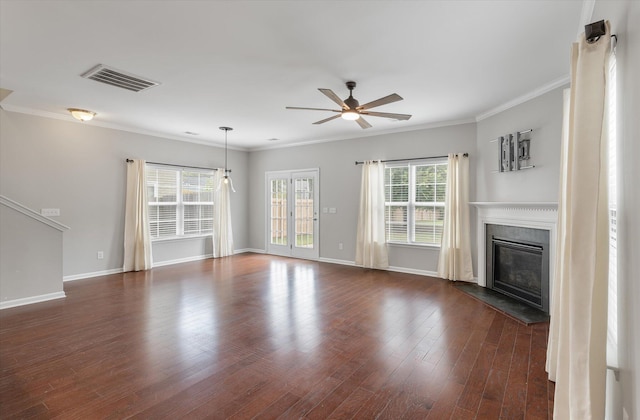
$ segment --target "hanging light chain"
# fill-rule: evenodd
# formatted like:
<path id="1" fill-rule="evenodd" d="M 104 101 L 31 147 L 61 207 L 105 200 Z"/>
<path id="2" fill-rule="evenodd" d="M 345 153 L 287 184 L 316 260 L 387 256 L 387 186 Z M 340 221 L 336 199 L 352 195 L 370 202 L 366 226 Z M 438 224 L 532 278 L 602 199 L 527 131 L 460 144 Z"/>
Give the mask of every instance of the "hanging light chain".
<path id="1" fill-rule="evenodd" d="M 223 127 L 219 127 L 219 129 L 225 131 L 225 172 L 224 177 L 227 178 L 227 175 L 230 170 L 228 170 L 227 161 L 227 137 L 228 131 L 230 131 L 234 129 L 230 127 L 221 126 Z"/>

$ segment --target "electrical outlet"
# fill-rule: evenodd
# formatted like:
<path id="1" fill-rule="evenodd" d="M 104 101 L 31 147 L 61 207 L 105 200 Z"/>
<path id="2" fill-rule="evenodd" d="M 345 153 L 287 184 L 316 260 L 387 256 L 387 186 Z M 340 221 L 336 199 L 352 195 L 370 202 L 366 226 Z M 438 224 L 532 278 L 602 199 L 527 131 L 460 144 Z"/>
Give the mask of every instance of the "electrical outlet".
<path id="1" fill-rule="evenodd" d="M 98 251 L 97 254 L 97 259 L 102 260 L 104 257 L 104 252 L 102 251 Z"/>
<path id="2" fill-rule="evenodd" d="M 338 246 L 339 250 L 343 250 L 343 243 L 339 243 Z"/>
<path id="3" fill-rule="evenodd" d="M 55 216 L 60 216 L 60 209 L 56 208 L 44 208 L 42 209 L 41 210 L 41 215 L 44 216 L 48 217 Z"/>
<path id="4" fill-rule="evenodd" d="M 337 211 L 337 209 L 333 207 L 329 208 L 329 213 L 331 214 L 335 214 Z"/>

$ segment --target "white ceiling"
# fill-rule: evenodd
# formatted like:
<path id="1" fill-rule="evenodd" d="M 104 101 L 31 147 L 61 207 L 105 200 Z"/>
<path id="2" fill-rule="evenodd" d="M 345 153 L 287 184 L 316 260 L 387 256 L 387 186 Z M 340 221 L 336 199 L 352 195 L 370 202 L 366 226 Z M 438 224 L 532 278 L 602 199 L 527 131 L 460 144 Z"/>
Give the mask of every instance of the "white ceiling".
<path id="1" fill-rule="evenodd" d="M 65 108 L 78 107 L 98 112 L 91 124 L 219 145 L 225 137 L 219 126 L 232 126 L 228 143 L 236 148 L 256 149 L 296 143 L 349 138 L 415 129 L 455 121 L 471 121 L 506 103 L 568 80 L 569 50 L 580 26 L 582 0 L 420 1 L 160 1 L 0 0 L 0 87 L 14 92 L 1 102 L 4 109 L 70 119 Z M 344 83 L 352 79 L 358 83 L 353 96 L 363 103 L 397 92 L 405 100 L 379 107 L 375 111 L 413 114 L 408 122 L 367 117 L 373 127 L 363 131 L 355 122 L 339 119 L 320 125 L 311 124 L 334 114 L 317 111 L 285 110 L 285 106 L 336 108 L 317 88 L 330 88 L 343 99 L 349 95 Z M 100 63 L 162 83 L 157 87 L 137 93 L 85 79 L 79 75 Z M 199 136 L 188 136 L 185 131 L 197 132 Z"/>

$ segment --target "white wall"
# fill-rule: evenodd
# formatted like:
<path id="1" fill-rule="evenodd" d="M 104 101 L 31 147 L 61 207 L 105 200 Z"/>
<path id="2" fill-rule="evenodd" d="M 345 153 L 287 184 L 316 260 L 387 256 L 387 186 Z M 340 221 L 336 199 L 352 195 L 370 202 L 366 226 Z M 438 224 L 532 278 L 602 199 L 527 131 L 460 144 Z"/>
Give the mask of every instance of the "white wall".
<path id="1" fill-rule="evenodd" d="M 62 214 L 55 219 L 71 228 L 64 234 L 64 277 L 70 277 L 121 269 L 123 264 L 123 244 L 124 206 L 126 175 L 126 158 L 138 158 L 158 162 L 206 167 L 219 167 L 224 165 L 224 149 L 99 127 L 91 124 L 60 120 L 4 111 L 0 111 L 0 194 L 36 210 L 43 208 L 59 208 Z M 247 212 L 248 204 L 247 169 L 248 152 L 229 151 L 229 166 L 233 171 L 234 184 L 238 192 L 232 195 L 232 210 L 234 217 L 234 238 L 236 249 L 247 248 Z M 202 238 L 158 243 L 153 246 L 154 262 L 197 257 L 211 253 L 211 248 Z M 97 251 L 104 251 L 104 260 L 97 260 Z"/>
<path id="2" fill-rule="evenodd" d="M 478 122 L 477 127 L 477 201 L 557 202 L 558 196 L 561 132 L 562 128 L 562 88 L 558 88 L 524 103 Z M 530 147 L 530 161 L 537 167 L 530 169 L 501 173 L 497 172 L 498 166 L 498 142 L 489 142 L 499 136 L 523 130 L 532 129 Z"/>
<path id="3" fill-rule="evenodd" d="M 623 60 L 622 76 L 623 95 L 622 116 L 624 123 L 622 128 L 623 136 L 621 151 L 623 173 L 621 177 L 623 204 L 619 231 L 622 231 L 619 252 L 621 263 L 619 267 L 620 279 L 620 295 L 623 300 L 621 307 L 624 318 L 622 335 L 625 339 L 620 343 L 624 346 L 623 357 L 622 385 L 625 390 L 623 397 L 624 406 L 631 418 L 640 419 L 640 305 L 640 282 L 637 277 L 640 272 L 640 200 L 640 189 L 638 185 L 640 178 L 640 80 L 639 76 L 640 72 L 640 3 L 633 1 L 628 7 L 626 31 L 620 35 L 625 37 L 623 43 L 626 56 Z"/>
<path id="4" fill-rule="evenodd" d="M 592 21 L 606 19 L 610 21 L 613 33 L 618 35 L 617 61 L 618 73 L 619 146 L 618 157 L 619 172 L 618 177 L 619 188 L 618 229 L 618 302 L 620 382 L 621 395 L 619 399 L 623 411 L 620 418 L 626 413 L 630 419 L 640 419 L 640 306 L 640 282 L 637 277 L 640 271 L 640 190 L 638 183 L 640 179 L 640 76 L 640 5 L 639 1 L 608 1 L 598 0 L 595 5 Z"/>
<path id="5" fill-rule="evenodd" d="M 12 208 L 0 203 L 0 308 L 14 306 L 17 302 L 30 303 L 55 298 L 64 297 L 62 269 L 62 250 L 63 232 Z"/>
<path id="6" fill-rule="evenodd" d="M 265 175 L 267 171 L 314 168 L 320 168 L 320 207 L 337 207 L 337 214 L 320 214 L 320 258 L 353 262 L 355 258 L 355 241 L 361 177 L 361 166 L 356 166 L 354 162 L 370 159 L 397 159 L 445 155 L 450 152 L 470 152 L 470 174 L 475 173 L 475 124 L 458 125 L 317 144 L 251 152 L 249 159 L 251 170 L 251 207 L 249 217 L 250 228 L 249 241 L 251 248 L 265 250 Z M 406 269 L 431 272 L 436 271 L 439 250 L 435 248 L 396 246 L 390 245 L 390 265 Z M 475 185 L 471 183 L 470 196 L 473 201 L 475 195 Z M 344 250 L 339 250 L 338 243 L 344 243 Z M 475 222 L 475 213 L 471 218 Z"/>

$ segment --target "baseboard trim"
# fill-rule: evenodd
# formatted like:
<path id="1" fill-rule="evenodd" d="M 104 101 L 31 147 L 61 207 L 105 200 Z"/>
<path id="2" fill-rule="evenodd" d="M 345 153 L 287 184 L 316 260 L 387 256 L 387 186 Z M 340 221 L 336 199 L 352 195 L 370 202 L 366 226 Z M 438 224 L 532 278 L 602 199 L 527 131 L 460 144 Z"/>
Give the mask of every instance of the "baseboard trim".
<path id="1" fill-rule="evenodd" d="M 248 253 L 254 253 L 265 254 L 266 252 L 265 250 L 261 249 L 247 248 L 242 249 L 234 250 L 234 256 L 235 254 Z"/>
<path id="2" fill-rule="evenodd" d="M 26 305 L 52 300 L 58 299 L 67 297 L 64 291 L 60 291 L 62 292 L 58 292 L 35 296 L 30 297 L 11 300 L 0 303 L 0 310 L 5 309 Z"/>
<path id="3" fill-rule="evenodd" d="M 196 261 L 213 258 L 213 254 L 206 254 L 208 255 L 203 255 L 172 260 L 168 260 L 160 262 L 154 262 L 152 268 L 160 267 L 177 264 Z"/>
<path id="4" fill-rule="evenodd" d="M 387 268 L 388 271 L 419 275 L 439 278 L 437 272 L 433 271 L 417 269 L 402 267 L 391 266 Z"/>
<path id="5" fill-rule="evenodd" d="M 73 281 L 78 280 L 96 277 L 114 274 L 118 274 L 123 272 L 122 267 L 117 269 L 112 269 L 86 273 L 79 274 L 66 276 L 63 277 L 63 282 Z"/>
<path id="6" fill-rule="evenodd" d="M 114 269 L 68 276 L 63 277 L 64 282 L 77 280 L 107 275 L 121 273 L 124 271 L 121 269 Z M 385 270 L 388 271 L 419 275 L 439 278 L 437 272 L 433 271 L 394 266 L 390 266 Z M 164 261 L 153 264 L 153 268 L 213 258 L 212 254 L 198 256 Z M 356 266 L 353 261 L 321 257 L 316 261 L 349 266 Z M 266 254 L 265 250 L 250 248 L 234 250 L 234 255 L 245 253 L 253 253 Z M 477 276 L 467 282 L 477 283 Z M 2 304 L 0 304 L 0 309 L 2 309 Z"/>
<path id="7" fill-rule="evenodd" d="M 326 258 L 322 257 L 318 259 L 319 262 L 323 262 L 335 264 L 351 266 L 355 266 L 355 263 L 352 261 L 336 259 Z"/>
<path id="8" fill-rule="evenodd" d="M 123 272 L 122 268 L 117 269 L 113 269 L 79 274 L 66 276 L 63 277 L 63 282 L 73 281 L 78 280 L 114 274 L 118 274 Z M 178 259 L 169 260 L 158 262 L 154 262 L 152 268 L 160 267 L 177 264 L 196 261 L 213 258 L 213 254 L 206 254 L 208 255 L 203 255 Z M 245 249 L 235 250 L 234 254 L 251 252 L 258 253 L 264 253 L 264 250 L 247 248 Z"/>
<path id="9" fill-rule="evenodd" d="M 383 270 L 387 271 L 398 272 L 402 273 L 419 275 L 433 277 L 438 277 L 437 272 L 425 270 L 415 269 L 403 267 L 391 266 Z M 321 258 L 317 261 L 323 262 L 343 265 L 352 266 L 358 266 L 352 261 L 335 259 L 327 258 Z"/>

